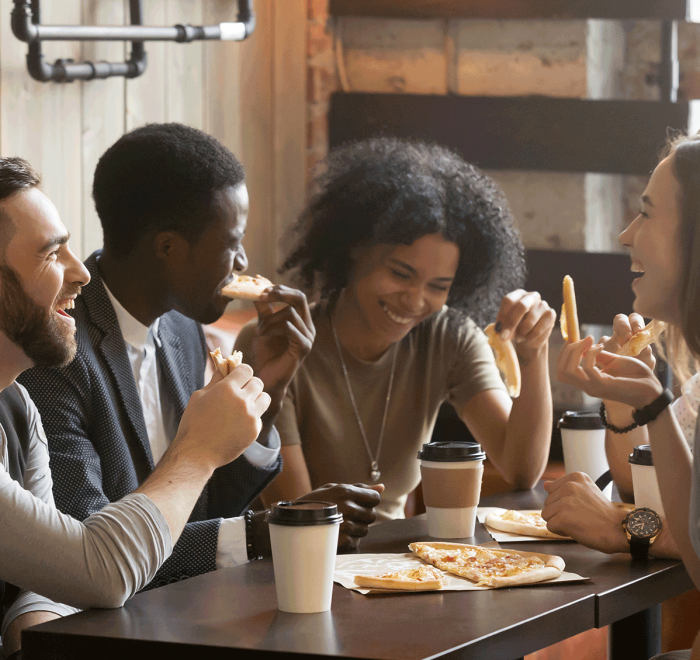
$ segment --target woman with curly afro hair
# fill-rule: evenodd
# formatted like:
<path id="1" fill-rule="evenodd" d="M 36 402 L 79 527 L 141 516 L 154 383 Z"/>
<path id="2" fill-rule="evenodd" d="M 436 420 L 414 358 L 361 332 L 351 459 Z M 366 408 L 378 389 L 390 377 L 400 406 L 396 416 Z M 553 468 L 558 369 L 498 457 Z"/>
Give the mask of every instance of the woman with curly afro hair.
<path id="1" fill-rule="evenodd" d="M 449 401 L 505 479 L 516 487 L 532 487 L 540 477 L 547 462 L 552 422 L 552 409 L 548 369 L 548 340 L 556 316 L 538 294 L 520 290 L 525 275 L 524 251 L 504 195 L 488 176 L 444 147 L 378 137 L 340 147 L 330 154 L 317 192 L 294 229 L 295 243 L 279 272 L 291 271 L 308 296 L 318 301 L 312 312 L 317 335 L 311 352 L 292 379 L 276 424 L 282 440 L 283 471 L 262 496 L 265 502 L 294 498 L 325 482 L 385 484 L 378 512 L 379 519 L 402 518 L 406 497 L 420 482 L 418 449 L 430 439 L 440 404 Z M 480 326 L 495 321 L 502 337 L 513 340 L 522 369 L 522 394 L 511 401 Z M 258 327 L 254 322 L 243 328 L 236 346 L 248 353 Z"/>

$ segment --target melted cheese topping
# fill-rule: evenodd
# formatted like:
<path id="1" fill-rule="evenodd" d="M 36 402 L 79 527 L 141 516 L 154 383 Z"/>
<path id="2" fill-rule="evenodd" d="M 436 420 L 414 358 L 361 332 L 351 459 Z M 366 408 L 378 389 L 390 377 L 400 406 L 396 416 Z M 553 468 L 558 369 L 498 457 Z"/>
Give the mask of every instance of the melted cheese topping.
<path id="1" fill-rule="evenodd" d="M 443 576 L 442 571 L 430 566 L 422 566 L 418 568 L 402 570 L 394 573 L 389 573 L 378 576 L 378 578 L 410 581 L 441 580 Z"/>
<path id="2" fill-rule="evenodd" d="M 547 524 L 539 513 L 526 513 L 510 510 L 504 513 L 500 516 L 503 520 L 507 520 L 520 523 L 526 524 L 547 530 Z"/>
<path id="3" fill-rule="evenodd" d="M 488 578 L 499 577 L 510 577 L 531 570 L 544 567 L 545 563 L 539 558 L 533 556 L 529 557 L 503 551 L 498 552 L 482 548 L 468 548 L 453 550 L 437 549 L 423 546 L 421 550 L 421 556 L 427 561 L 444 570 L 458 574 L 462 574 L 461 568 L 475 577 L 471 578 L 488 583 Z"/>

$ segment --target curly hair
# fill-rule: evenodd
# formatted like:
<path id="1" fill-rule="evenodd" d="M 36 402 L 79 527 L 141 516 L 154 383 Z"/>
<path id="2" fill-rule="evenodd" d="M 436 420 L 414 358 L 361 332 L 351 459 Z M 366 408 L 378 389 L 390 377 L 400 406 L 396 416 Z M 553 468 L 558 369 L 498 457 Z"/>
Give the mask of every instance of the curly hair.
<path id="1" fill-rule="evenodd" d="M 124 135 L 102 155 L 96 167 L 93 184 L 93 197 L 103 230 L 105 247 L 116 256 L 127 256 L 146 233 L 153 230 L 179 232 L 191 242 L 196 242 L 211 220 L 211 215 L 208 211 L 214 194 L 224 188 L 237 186 L 245 180 L 243 167 L 233 154 L 213 137 L 200 130 L 177 123 L 145 125 Z"/>
<path id="2" fill-rule="evenodd" d="M 353 249 L 380 244 L 410 244 L 425 235 L 438 233 L 459 247 L 460 260 L 447 302 L 452 307 L 460 309 L 481 326 L 493 319 L 504 294 L 522 285 L 525 278 L 524 249 L 505 196 L 492 179 L 445 147 L 393 138 L 374 138 L 343 145 L 328 154 L 326 171 L 317 179 L 320 188 L 291 231 L 296 237 L 296 244 L 278 272 L 292 271 L 296 283 L 310 295 L 317 291 L 325 298 L 333 300 L 347 284 L 353 264 Z"/>

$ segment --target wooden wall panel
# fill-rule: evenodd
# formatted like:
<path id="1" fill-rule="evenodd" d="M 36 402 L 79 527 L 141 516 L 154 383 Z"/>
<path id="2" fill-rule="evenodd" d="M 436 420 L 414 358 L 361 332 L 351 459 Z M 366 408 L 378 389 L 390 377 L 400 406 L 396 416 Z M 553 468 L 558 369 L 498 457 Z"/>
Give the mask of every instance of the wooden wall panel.
<path id="1" fill-rule="evenodd" d="M 92 178 L 98 158 L 126 131 L 149 122 L 178 121 L 209 131 L 231 149 L 245 164 L 251 196 L 251 216 L 246 241 L 252 271 L 273 273 L 279 259 L 276 247 L 287 225 L 293 220 L 304 201 L 306 91 L 305 72 L 306 0 L 256 0 L 257 28 L 246 42 L 146 43 L 148 62 L 146 73 L 134 80 L 119 78 L 64 84 L 35 82 L 29 77 L 25 62 L 27 47 L 10 33 L 11 0 L 0 0 L 0 154 L 24 156 L 44 175 L 44 189 L 56 205 L 72 235 L 71 246 L 83 259 L 102 244 L 102 234 L 91 197 Z M 144 23 L 152 25 L 209 24 L 237 20 L 237 4 L 231 0 L 149 0 L 143 3 Z M 41 22 L 59 24 L 123 24 L 129 20 L 127 0 L 44 0 Z M 131 49 L 130 43 L 47 43 L 44 50 L 50 62 L 59 57 L 94 60 L 123 61 Z"/>
<path id="2" fill-rule="evenodd" d="M 182 44 L 170 42 L 165 45 L 165 121 L 174 121 L 201 128 L 203 124 L 203 42 L 197 42 Z M 166 15 L 164 23 L 168 25 L 182 24 L 201 25 L 203 20 L 203 3 L 199 0 L 169 0 L 166 5 Z M 221 46 L 219 42 L 214 46 Z"/>
<path id="3" fill-rule="evenodd" d="M 145 47 L 147 55 L 147 68 L 144 74 L 137 78 L 126 81 L 126 131 L 130 130 L 149 122 L 166 122 L 166 65 L 165 56 L 166 44 L 162 42 L 146 42 Z M 144 25 L 166 25 L 166 4 L 171 0 L 150 0 L 142 3 L 143 21 Z"/>
<path id="4" fill-rule="evenodd" d="M 273 56 L 272 11 L 278 3 L 273 0 L 256 0 L 257 25 L 254 36 L 239 45 L 241 62 L 240 96 L 241 150 L 236 153 L 246 168 L 246 176 L 250 199 L 250 211 L 245 243 L 252 273 L 273 273 L 276 265 L 274 261 L 274 234 L 271 220 L 273 215 L 273 173 L 272 68 Z M 220 110 L 227 115 L 231 109 L 224 107 Z"/>
<path id="5" fill-rule="evenodd" d="M 10 29 L 11 0 L 0 0 L 0 122 L 0 149 L 3 155 L 13 155 L 25 157 L 44 177 L 43 189 L 56 205 L 64 223 L 73 236 L 72 245 L 79 255 L 82 251 L 81 229 L 82 185 L 81 160 L 81 90 L 79 84 L 46 84 L 37 82 L 30 78 L 25 65 L 27 46 L 13 36 Z M 72 2 L 44 3 L 43 21 L 56 23 L 78 23 L 81 18 L 81 2 L 77 0 Z M 44 52 L 51 62 L 58 57 L 80 59 L 80 45 L 69 43 L 46 44 Z"/>
<path id="6" fill-rule="evenodd" d="M 122 76 L 99 81 L 90 81 L 72 84 L 80 84 L 82 89 L 81 128 L 82 136 L 82 255 L 86 256 L 102 246 L 102 232 L 91 195 L 94 170 L 100 157 L 125 131 L 125 99 L 126 81 Z M 125 0 L 116 2 L 109 0 L 83 0 L 83 23 L 95 25 L 121 25 L 128 21 L 128 8 Z M 116 62 L 123 61 L 130 55 L 131 45 L 120 42 L 87 42 L 82 45 L 83 58 L 89 61 L 105 61 Z"/>
<path id="7" fill-rule="evenodd" d="M 271 247 L 274 251 L 272 255 L 274 266 L 280 265 L 284 252 L 279 245 L 288 228 L 296 219 L 305 204 L 306 168 L 306 32 L 307 13 L 305 0 L 274 4 L 273 29 L 274 58 L 273 63 L 273 124 L 274 146 L 273 160 L 274 176 L 274 189 L 272 222 L 274 243 Z"/>
<path id="8" fill-rule="evenodd" d="M 204 45 L 203 56 L 203 67 L 204 129 L 218 139 L 239 157 L 241 156 L 243 124 L 241 120 L 241 53 L 240 44 L 233 42 L 216 43 L 207 41 Z M 235 20 L 235 7 L 227 0 L 211 0 L 205 4 L 204 20 L 208 25 Z"/>

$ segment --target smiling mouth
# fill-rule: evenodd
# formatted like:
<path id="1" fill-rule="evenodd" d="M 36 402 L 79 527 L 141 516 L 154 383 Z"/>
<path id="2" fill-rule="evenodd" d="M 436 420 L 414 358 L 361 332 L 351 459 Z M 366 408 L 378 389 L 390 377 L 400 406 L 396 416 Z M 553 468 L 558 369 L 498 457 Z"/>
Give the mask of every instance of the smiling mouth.
<path id="1" fill-rule="evenodd" d="M 412 317 L 403 317 L 394 313 L 387 307 L 385 303 L 381 302 L 380 304 L 383 310 L 389 318 L 391 320 L 395 323 L 399 325 L 406 325 L 412 322 L 415 319 Z"/>
<path id="2" fill-rule="evenodd" d="M 55 310 L 58 315 L 66 317 L 71 318 L 66 312 L 65 310 L 70 309 L 75 309 L 75 299 L 72 298 L 58 303 Z"/>

